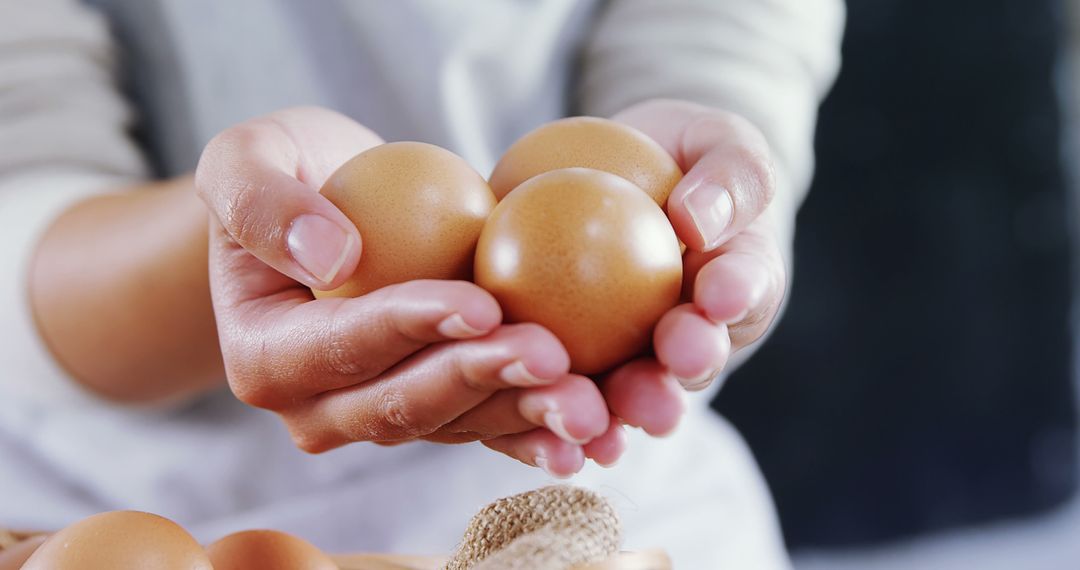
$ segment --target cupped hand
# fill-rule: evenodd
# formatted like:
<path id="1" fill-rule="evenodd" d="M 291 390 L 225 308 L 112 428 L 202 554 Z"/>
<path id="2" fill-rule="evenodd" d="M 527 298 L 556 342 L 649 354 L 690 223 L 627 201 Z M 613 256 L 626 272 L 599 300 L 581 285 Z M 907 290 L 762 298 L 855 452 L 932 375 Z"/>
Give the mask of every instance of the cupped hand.
<path id="1" fill-rule="evenodd" d="M 654 357 L 639 358 L 615 370 L 601 383 L 609 407 L 622 421 L 658 436 L 674 430 L 685 408 L 685 391 L 702 390 L 712 383 L 733 352 L 753 343 L 767 332 L 780 306 L 786 286 L 786 272 L 781 243 L 774 226 L 779 216 L 791 216 L 793 212 L 781 213 L 770 207 L 775 191 L 771 152 L 763 135 L 745 119 L 731 113 L 691 103 L 657 99 L 630 108 L 613 118 L 643 131 L 662 145 L 676 160 L 686 174 L 668 198 L 667 213 L 675 231 L 688 248 L 684 256 L 684 302 L 662 317 L 654 332 Z"/>
<path id="2" fill-rule="evenodd" d="M 471 283 L 452 281 L 415 281 L 392 285 L 358 298 L 314 300 L 309 288 L 330 289 L 341 285 L 355 268 L 364 248 L 360 230 L 317 191 L 332 172 L 352 156 L 382 142 L 375 134 L 342 115 L 319 108 L 295 108 L 248 121 L 220 133 L 205 148 L 196 173 L 196 189 L 211 211 L 210 264 L 211 290 L 230 388 L 243 403 L 277 412 L 300 448 L 314 454 L 357 441 L 394 444 L 420 439 L 446 443 L 481 441 L 488 447 L 561 477 L 578 471 L 588 456 L 603 464 L 614 463 L 625 448 L 625 435 L 619 422 L 613 422 L 600 390 L 588 379 L 568 373 L 570 359 L 560 342 L 546 329 L 532 324 L 502 325 L 502 312 L 492 296 Z"/>

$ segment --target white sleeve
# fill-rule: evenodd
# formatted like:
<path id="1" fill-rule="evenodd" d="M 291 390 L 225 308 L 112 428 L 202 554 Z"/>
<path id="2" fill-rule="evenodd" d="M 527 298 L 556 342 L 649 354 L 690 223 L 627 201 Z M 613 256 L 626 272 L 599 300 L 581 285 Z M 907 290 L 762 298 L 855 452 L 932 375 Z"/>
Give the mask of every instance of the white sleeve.
<path id="1" fill-rule="evenodd" d="M 652 98 L 678 98 L 721 108 L 744 115 L 765 133 L 775 153 L 780 193 L 796 207 L 808 187 L 813 172 L 813 140 L 818 105 L 831 86 L 839 69 L 845 6 L 842 0 L 612 0 L 602 13 L 584 59 L 582 85 L 583 108 L 588 114 L 609 116 L 633 104 Z"/>
<path id="2" fill-rule="evenodd" d="M 0 390 L 6 397 L 37 398 L 52 401 L 85 397 L 53 358 L 38 334 L 29 306 L 28 272 L 36 245 L 46 228 L 59 214 L 81 199 L 136 182 L 147 174 L 140 153 L 127 134 L 131 113 L 114 84 L 111 67 L 114 60 L 108 31 L 102 19 L 74 0 L 35 0 L 31 2 L 0 2 L 0 173 L 0 258 L 7 268 L 0 272 Z"/>

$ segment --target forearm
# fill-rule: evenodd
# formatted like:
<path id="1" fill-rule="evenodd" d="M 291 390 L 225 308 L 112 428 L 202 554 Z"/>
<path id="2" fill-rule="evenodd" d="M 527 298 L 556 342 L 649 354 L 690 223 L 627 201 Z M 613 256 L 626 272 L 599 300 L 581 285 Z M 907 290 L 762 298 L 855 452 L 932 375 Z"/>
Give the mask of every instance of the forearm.
<path id="1" fill-rule="evenodd" d="M 152 402 L 191 395 L 218 385 L 224 377 L 209 293 L 207 273 L 207 213 L 193 192 L 191 178 L 182 178 L 138 190 L 92 197 L 71 207 L 50 226 L 36 248 L 29 277 L 29 299 L 40 334 L 54 356 L 76 382 L 106 398 L 126 402 Z"/>

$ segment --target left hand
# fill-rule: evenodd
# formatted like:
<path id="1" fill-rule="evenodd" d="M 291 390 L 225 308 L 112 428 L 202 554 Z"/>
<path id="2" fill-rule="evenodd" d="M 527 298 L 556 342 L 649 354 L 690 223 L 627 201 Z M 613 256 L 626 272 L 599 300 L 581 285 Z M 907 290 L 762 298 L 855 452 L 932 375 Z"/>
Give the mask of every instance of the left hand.
<path id="1" fill-rule="evenodd" d="M 764 136 L 747 120 L 735 114 L 683 101 L 654 100 L 631 107 L 613 117 L 651 136 L 673 156 L 686 174 L 667 200 L 667 214 L 679 238 L 688 246 L 684 259 L 684 300 L 689 301 L 670 310 L 659 322 L 654 333 L 654 357 L 641 357 L 613 371 L 601 384 L 609 409 L 627 425 L 638 426 L 653 435 L 665 435 L 675 429 L 685 408 L 685 391 L 702 390 L 711 384 L 734 352 L 761 338 L 770 327 L 782 301 L 786 285 L 786 270 L 782 252 L 788 244 L 781 244 L 775 224 L 779 222 L 793 223 L 794 212 L 781 212 L 770 206 L 776 189 L 771 153 Z"/>

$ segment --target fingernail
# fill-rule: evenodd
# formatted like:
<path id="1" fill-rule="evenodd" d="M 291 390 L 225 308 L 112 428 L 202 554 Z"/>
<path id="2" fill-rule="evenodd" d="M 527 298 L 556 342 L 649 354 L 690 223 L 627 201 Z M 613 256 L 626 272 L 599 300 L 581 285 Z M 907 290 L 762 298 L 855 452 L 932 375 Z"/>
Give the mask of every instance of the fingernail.
<path id="1" fill-rule="evenodd" d="M 684 389 L 689 390 L 706 385 L 711 381 L 715 373 L 715 370 L 710 370 L 703 373 L 692 376 L 684 377 L 672 372 L 672 375 L 676 380 Z"/>
<path id="2" fill-rule="evenodd" d="M 548 396 L 529 393 L 525 393 L 519 401 L 520 411 L 524 417 L 535 418 L 539 416 L 544 426 L 561 439 L 572 444 L 581 445 L 589 441 L 576 438 L 569 434 L 565 426 L 564 417 L 555 400 Z"/>
<path id="3" fill-rule="evenodd" d="M 459 313 L 455 313 L 446 318 L 437 325 L 437 332 L 446 337 L 457 339 L 466 339 L 473 338 L 484 335 L 485 331 L 470 326 Z"/>
<path id="4" fill-rule="evenodd" d="M 298 217 L 291 224 L 287 239 L 287 243 L 290 253 L 295 261 L 322 283 L 330 283 L 337 275 L 351 251 L 357 246 L 355 236 L 344 231 L 341 227 L 322 216 L 314 214 L 306 214 Z"/>
<path id="5" fill-rule="evenodd" d="M 549 384 L 552 380 L 545 380 L 536 376 L 529 371 L 522 361 L 516 359 L 514 362 L 502 368 L 499 374 L 500 379 L 509 384 L 514 385 L 536 385 Z"/>
<path id="6" fill-rule="evenodd" d="M 690 189 L 684 198 L 683 202 L 707 250 L 714 248 L 719 245 L 724 233 L 732 222 L 734 210 L 732 198 L 729 192 L 721 186 L 713 183 L 703 181 Z"/>
<path id="7" fill-rule="evenodd" d="M 708 387 L 712 382 L 714 378 L 714 372 L 710 372 L 696 378 L 690 379 L 677 378 L 687 392 L 692 392 L 699 391 Z"/>
<path id="8" fill-rule="evenodd" d="M 589 441 L 573 437 L 566 429 L 563 414 L 556 410 L 547 411 L 543 416 L 544 425 L 562 440 L 579 445 L 583 445 Z"/>
<path id="9" fill-rule="evenodd" d="M 749 316 L 749 308 L 745 308 L 733 317 L 724 321 L 724 324 L 734 325 L 740 323 Z"/>
<path id="10" fill-rule="evenodd" d="M 553 472 L 550 467 L 546 456 L 542 451 L 534 457 L 534 464 L 545 471 L 548 475 L 558 479 L 567 479 L 571 476 L 568 474 L 558 474 Z"/>

